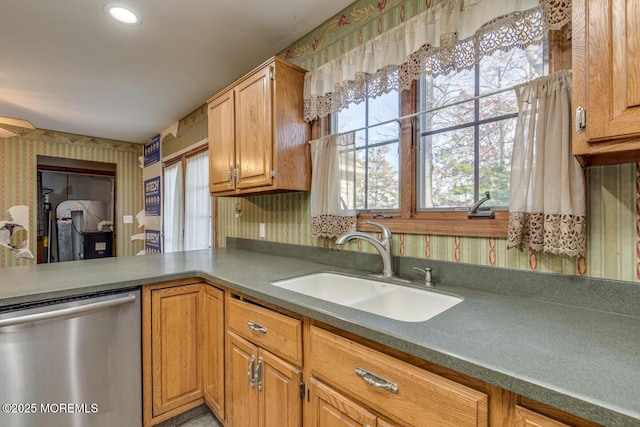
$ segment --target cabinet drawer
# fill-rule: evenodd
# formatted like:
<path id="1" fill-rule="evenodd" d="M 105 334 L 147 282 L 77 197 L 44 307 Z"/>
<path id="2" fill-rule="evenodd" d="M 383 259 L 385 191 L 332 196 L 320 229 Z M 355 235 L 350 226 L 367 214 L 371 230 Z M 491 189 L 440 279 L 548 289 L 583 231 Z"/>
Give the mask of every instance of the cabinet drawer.
<path id="1" fill-rule="evenodd" d="M 462 385 L 359 344 L 316 327 L 311 327 L 309 362 L 313 374 L 347 393 L 381 413 L 393 417 L 413 426 L 488 426 L 488 395 Z"/>
<path id="2" fill-rule="evenodd" d="M 228 327 L 241 336 L 261 347 L 298 365 L 302 365 L 302 322 L 298 320 L 272 310 L 253 304 L 231 298 L 228 308 Z"/>

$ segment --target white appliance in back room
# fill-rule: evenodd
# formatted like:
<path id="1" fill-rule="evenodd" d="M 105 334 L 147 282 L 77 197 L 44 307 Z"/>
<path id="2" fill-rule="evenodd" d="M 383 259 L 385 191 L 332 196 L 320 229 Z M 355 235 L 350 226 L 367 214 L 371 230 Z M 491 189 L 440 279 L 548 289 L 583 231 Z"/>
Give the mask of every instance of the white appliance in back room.
<path id="1" fill-rule="evenodd" d="M 56 209 L 56 218 L 58 242 L 58 261 L 67 261 L 111 256 L 112 250 L 112 222 L 104 219 L 108 217 L 106 202 L 97 200 L 68 200 L 60 203 Z"/>

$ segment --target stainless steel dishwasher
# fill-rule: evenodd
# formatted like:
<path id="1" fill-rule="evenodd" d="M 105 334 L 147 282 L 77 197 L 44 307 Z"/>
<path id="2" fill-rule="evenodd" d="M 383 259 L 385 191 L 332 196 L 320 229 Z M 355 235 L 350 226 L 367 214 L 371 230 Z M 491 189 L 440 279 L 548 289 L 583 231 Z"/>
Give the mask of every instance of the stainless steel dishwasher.
<path id="1" fill-rule="evenodd" d="M 18 307 L 0 313 L 0 426 L 23 427 L 135 427 L 142 426 L 140 290 L 51 302 L 34 306 Z"/>

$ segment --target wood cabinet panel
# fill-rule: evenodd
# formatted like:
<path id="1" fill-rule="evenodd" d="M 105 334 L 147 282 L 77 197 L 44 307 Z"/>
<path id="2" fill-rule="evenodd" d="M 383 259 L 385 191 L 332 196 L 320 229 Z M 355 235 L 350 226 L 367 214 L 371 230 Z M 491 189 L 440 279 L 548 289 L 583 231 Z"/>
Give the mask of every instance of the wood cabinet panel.
<path id="1" fill-rule="evenodd" d="M 260 348 L 258 358 L 261 363 L 261 373 L 262 385 L 258 384 L 259 392 L 259 401 L 260 427 L 300 427 L 302 423 L 302 399 L 299 392 L 302 379 L 302 374 L 301 370 L 264 350 Z"/>
<path id="2" fill-rule="evenodd" d="M 152 337 L 153 359 L 152 377 L 153 385 L 153 415 L 155 416 L 199 398 L 202 393 L 202 375 L 199 367 L 201 358 L 198 332 L 200 320 L 200 285 L 190 285 L 157 290 L 152 292 Z"/>
<path id="3" fill-rule="evenodd" d="M 309 353 L 312 374 L 321 379 L 355 397 L 360 401 L 384 415 L 415 427 L 432 425 L 458 427 L 465 426 L 486 426 L 488 422 L 488 396 L 484 393 L 480 392 L 396 359 L 324 330 L 311 326 Z M 379 386 L 391 382 L 397 389 Z"/>
<path id="4" fill-rule="evenodd" d="M 311 412 L 310 421 L 311 419 L 310 427 L 363 427 L 368 426 L 372 427 L 376 425 L 377 416 L 360 405 L 313 378 L 312 378 L 309 385 Z"/>
<path id="5" fill-rule="evenodd" d="M 552 419 L 540 414 L 522 407 L 517 405 L 516 410 L 516 420 L 515 427 L 569 427 L 568 425 Z"/>
<path id="6" fill-rule="evenodd" d="M 272 66 L 269 66 L 240 83 L 234 90 L 236 99 L 235 111 L 236 123 L 236 162 L 238 167 L 236 180 L 238 189 L 243 189 L 270 185 L 272 181 L 271 173 L 272 167 L 273 139 L 272 133 L 273 129 L 270 78 Z"/>
<path id="7" fill-rule="evenodd" d="M 235 144 L 234 121 L 234 92 L 230 90 L 224 93 L 218 97 L 208 105 L 208 118 L 209 160 L 210 192 L 214 193 L 224 191 L 228 191 L 235 188 L 235 178 L 234 174 L 235 162 L 235 155 L 234 148 Z"/>
<path id="8" fill-rule="evenodd" d="M 228 339 L 227 370 L 227 390 L 228 426 L 241 427 L 300 427 L 302 423 L 302 398 L 300 394 L 300 384 L 302 380 L 302 372 L 300 368 L 289 363 L 229 330 L 227 334 Z"/>
<path id="9" fill-rule="evenodd" d="M 572 5 L 573 15 L 573 28 L 572 32 L 573 46 L 572 62 L 573 66 L 573 108 L 585 108 L 585 126 L 582 132 L 574 133 L 573 152 L 587 164 L 620 163 L 640 160 L 640 78 L 638 72 L 640 65 L 640 3 L 634 0 L 574 0 Z"/>
<path id="10" fill-rule="evenodd" d="M 145 427 L 157 425 L 205 402 L 220 419 L 224 419 L 224 354 L 225 333 L 224 324 L 224 291 L 208 284 L 186 279 L 143 286 L 143 411 Z"/>
<path id="11" fill-rule="evenodd" d="M 227 391 L 228 425 L 232 427 L 252 427 L 258 425 L 258 395 L 254 392 L 257 385 L 251 380 L 257 361 L 257 356 L 258 348 L 254 345 L 233 333 L 228 331 L 228 344 Z"/>
<path id="12" fill-rule="evenodd" d="M 299 365 L 302 365 L 302 322 L 298 320 L 272 310 L 250 303 L 230 298 L 227 311 L 228 319 L 228 327 L 241 336 L 279 356 Z"/>
<path id="13" fill-rule="evenodd" d="M 224 291 L 203 284 L 202 301 L 204 345 L 203 356 L 203 392 L 205 401 L 209 407 L 220 419 L 224 419 L 224 343 L 225 339 L 224 332 Z"/>

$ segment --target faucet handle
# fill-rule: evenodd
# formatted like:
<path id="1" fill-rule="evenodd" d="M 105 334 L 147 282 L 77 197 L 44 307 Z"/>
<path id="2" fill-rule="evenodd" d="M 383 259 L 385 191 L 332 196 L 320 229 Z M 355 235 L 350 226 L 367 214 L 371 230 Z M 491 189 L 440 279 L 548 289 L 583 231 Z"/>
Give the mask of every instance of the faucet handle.
<path id="1" fill-rule="evenodd" d="M 370 225 L 373 225 L 381 229 L 382 237 L 385 238 L 391 238 L 392 234 L 390 230 L 386 225 L 379 223 L 367 220 L 366 223 Z"/>
<path id="2" fill-rule="evenodd" d="M 424 284 L 424 285 L 428 287 L 432 287 L 435 286 L 432 282 L 432 269 L 431 267 L 427 267 L 423 269 L 418 267 L 413 267 L 413 269 L 420 271 L 424 273 L 425 273 Z"/>

